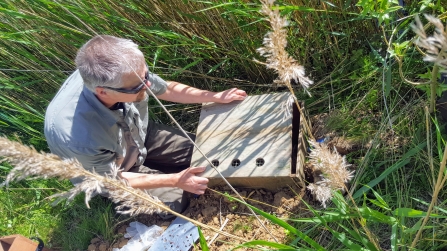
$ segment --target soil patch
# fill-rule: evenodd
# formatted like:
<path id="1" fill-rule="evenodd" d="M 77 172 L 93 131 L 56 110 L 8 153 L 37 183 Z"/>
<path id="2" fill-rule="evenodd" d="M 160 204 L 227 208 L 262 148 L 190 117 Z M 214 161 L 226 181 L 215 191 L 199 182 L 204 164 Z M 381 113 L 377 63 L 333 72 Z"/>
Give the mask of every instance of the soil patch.
<path id="1" fill-rule="evenodd" d="M 188 217 L 214 228 L 220 229 L 249 241 L 254 240 L 264 240 L 282 243 L 286 243 L 289 237 L 284 229 L 260 216 L 259 217 L 262 223 L 266 228 L 265 230 L 259 222 L 252 214 L 247 207 L 216 192 L 227 193 L 235 197 L 229 188 L 223 187 L 217 187 L 207 190 L 205 194 L 191 199 L 189 207 L 183 214 Z M 290 218 L 307 217 L 311 217 L 306 207 L 301 201 L 302 199 L 309 201 L 308 193 L 303 188 L 295 187 L 286 187 L 274 191 L 270 191 L 263 189 L 236 189 L 247 202 L 266 212 L 274 215 L 286 221 Z M 144 214 L 128 219 L 118 225 L 115 231 L 116 237 L 111 244 L 96 238 L 92 240 L 88 250 L 91 251 L 98 250 L 105 251 L 114 248 L 120 248 L 126 244 L 128 240 L 123 237 L 130 222 L 136 220 L 148 226 L 157 225 L 165 229 L 170 225 L 173 219 L 165 220 L 156 215 L 151 215 Z M 216 238 L 216 233 L 211 230 L 206 229 L 202 229 L 203 234 L 207 240 L 210 250 L 230 250 L 243 242 L 219 235 Z M 197 246 L 195 250 L 201 250 Z M 293 221 L 288 224 L 294 225 Z"/>

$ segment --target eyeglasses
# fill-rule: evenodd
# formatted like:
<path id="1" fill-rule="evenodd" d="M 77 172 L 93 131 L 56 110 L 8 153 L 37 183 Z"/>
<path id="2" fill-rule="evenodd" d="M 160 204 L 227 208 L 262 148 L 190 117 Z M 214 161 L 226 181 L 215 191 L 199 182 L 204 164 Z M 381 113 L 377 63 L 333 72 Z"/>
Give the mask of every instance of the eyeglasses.
<path id="1" fill-rule="evenodd" d="M 116 88 L 105 86 L 100 86 L 106 89 L 108 89 L 116 91 L 121 93 L 130 94 L 136 94 L 140 92 L 142 88 L 146 85 L 149 80 L 149 71 L 147 71 L 145 75 L 145 78 L 142 83 L 139 84 L 139 85 L 132 89 Z"/>

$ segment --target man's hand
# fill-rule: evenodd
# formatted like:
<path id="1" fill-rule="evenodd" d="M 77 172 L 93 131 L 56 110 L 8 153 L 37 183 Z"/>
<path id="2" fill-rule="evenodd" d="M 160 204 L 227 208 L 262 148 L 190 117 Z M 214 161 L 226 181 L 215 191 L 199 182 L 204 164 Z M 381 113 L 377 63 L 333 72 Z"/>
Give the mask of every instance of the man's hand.
<path id="1" fill-rule="evenodd" d="M 215 94 L 214 97 L 218 99 L 217 103 L 227 103 L 231 102 L 235 100 L 244 100 L 247 96 L 246 92 L 237 88 L 231 88 L 233 89 L 226 90 Z"/>
<path id="2" fill-rule="evenodd" d="M 176 187 L 180 188 L 186 191 L 199 195 L 204 193 L 207 187 L 208 181 L 208 179 L 203 177 L 196 176 L 197 173 L 200 173 L 205 171 L 206 167 L 190 167 L 177 174 L 178 180 Z"/>

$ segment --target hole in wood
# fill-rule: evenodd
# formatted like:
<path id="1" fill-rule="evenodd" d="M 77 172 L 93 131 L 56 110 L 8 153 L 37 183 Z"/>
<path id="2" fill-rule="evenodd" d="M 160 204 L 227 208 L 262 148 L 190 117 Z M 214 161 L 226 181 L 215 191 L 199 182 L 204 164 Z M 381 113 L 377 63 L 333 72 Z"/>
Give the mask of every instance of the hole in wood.
<path id="1" fill-rule="evenodd" d="M 230 164 L 234 167 L 235 167 L 239 166 L 241 162 L 240 161 L 239 159 L 235 159 L 231 161 L 233 162 Z"/>
<path id="2" fill-rule="evenodd" d="M 216 167 L 218 167 L 220 163 L 217 159 L 215 159 L 210 162 Z"/>
<path id="3" fill-rule="evenodd" d="M 259 166 L 257 167 L 262 166 L 263 166 L 265 162 L 263 158 L 257 158 L 256 161 L 256 166 Z"/>

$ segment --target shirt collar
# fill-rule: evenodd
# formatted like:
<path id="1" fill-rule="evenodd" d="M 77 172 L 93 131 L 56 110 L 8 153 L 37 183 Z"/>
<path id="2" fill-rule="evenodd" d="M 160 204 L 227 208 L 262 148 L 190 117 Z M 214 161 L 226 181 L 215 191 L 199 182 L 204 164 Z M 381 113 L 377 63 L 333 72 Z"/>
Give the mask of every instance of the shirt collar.
<path id="1" fill-rule="evenodd" d="M 83 95 L 85 99 L 94 110 L 99 114 L 103 114 L 101 117 L 109 127 L 110 127 L 116 124 L 116 122 L 120 120 L 119 116 L 104 105 L 99 100 L 95 95 L 94 93 L 84 86 L 81 95 Z"/>

